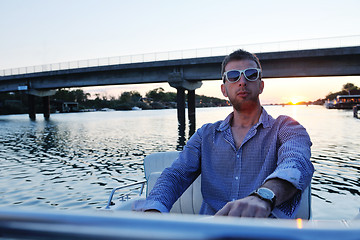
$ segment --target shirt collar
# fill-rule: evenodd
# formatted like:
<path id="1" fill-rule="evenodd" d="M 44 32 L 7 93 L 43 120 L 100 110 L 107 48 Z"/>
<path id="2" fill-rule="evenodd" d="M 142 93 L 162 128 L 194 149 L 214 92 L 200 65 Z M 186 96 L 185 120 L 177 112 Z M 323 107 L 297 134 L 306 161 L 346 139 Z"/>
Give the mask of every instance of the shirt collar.
<path id="1" fill-rule="evenodd" d="M 264 128 L 269 128 L 273 126 L 274 122 L 274 120 L 271 115 L 268 114 L 266 110 L 262 107 L 262 113 L 261 115 L 258 123 L 263 125 Z"/>
<path id="2" fill-rule="evenodd" d="M 272 126 L 274 122 L 274 119 L 268 114 L 266 110 L 262 107 L 262 112 L 258 122 L 258 123 L 255 124 L 256 129 L 260 124 L 262 124 L 264 128 L 268 128 Z M 228 128 L 230 127 L 230 122 L 233 117 L 234 113 L 232 111 L 221 123 L 218 127 L 217 130 L 219 131 L 223 131 Z"/>

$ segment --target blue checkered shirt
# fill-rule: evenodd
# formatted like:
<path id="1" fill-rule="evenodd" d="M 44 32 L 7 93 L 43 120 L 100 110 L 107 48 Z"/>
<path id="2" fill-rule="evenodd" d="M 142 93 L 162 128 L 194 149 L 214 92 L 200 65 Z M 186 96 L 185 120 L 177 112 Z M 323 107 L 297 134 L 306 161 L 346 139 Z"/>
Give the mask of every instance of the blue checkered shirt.
<path id="1" fill-rule="evenodd" d="M 203 199 L 200 214 L 213 215 L 224 206 L 227 202 L 246 197 L 253 191 L 261 186 L 266 180 L 276 178 L 283 179 L 293 184 L 299 191 L 294 197 L 275 208 L 272 213 L 277 218 L 293 218 L 295 214 L 301 197 L 301 193 L 310 183 L 314 169 L 310 160 L 311 152 L 310 148 L 312 144 L 308 134 L 303 126 L 288 116 L 280 116 L 275 120 L 263 109 L 258 123 L 251 127 L 239 148 L 237 150 L 232 133 L 230 123 L 234 113 L 231 113 L 225 120 L 203 125 L 190 139 L 171 167 L 165 169 L 147 198 L 139 210 L 156 209 L 162 212 L 168 212 L 174 203 L 195 179 L 201 174 L 201 188 Z"/>

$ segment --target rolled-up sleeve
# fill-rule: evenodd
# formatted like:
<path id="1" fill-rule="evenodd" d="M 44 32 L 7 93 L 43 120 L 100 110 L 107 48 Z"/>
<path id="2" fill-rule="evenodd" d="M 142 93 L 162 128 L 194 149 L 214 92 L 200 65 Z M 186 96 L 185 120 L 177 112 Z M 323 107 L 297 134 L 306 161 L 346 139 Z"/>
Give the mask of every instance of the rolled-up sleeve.
<path id="1" fill-rule="evenodd" d="M 281 205 L 277 207 L 282 209 L 288 217 L 293 215 L 300 200 L 301 194 L 310 183 L 314 170 L 314 168 L 310 160 L 311 154 L 311 146 L 312 144 L 309 136 L 305 128 L 296 121 L 289 117 L 285 116 L 282 116 L 277 119 L 280 121 L 278 133 L 278 143 L 279 147 L 278 149 L 277 166 L 274 172 L 267 177 L 264 182 L 270 179 L 279 178 L 287 181 L 293 184 L 299 191 L 294 197 Z"/>

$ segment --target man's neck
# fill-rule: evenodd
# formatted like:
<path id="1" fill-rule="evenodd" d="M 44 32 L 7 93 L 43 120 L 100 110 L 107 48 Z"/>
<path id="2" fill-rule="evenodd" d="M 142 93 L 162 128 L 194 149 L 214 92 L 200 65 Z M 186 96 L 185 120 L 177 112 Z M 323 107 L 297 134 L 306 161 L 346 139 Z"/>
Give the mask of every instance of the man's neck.
<path id="1" fill-rule="evenodd" d="M 231 122 L 231 125 L 232 127 L 249 128 L 254 125 L 258 122 L 262 112 L 262 108 L 260 104 L 257 104 L 255 108 L 243 110 L 239 111 L 239 110 L 234 109 L 234 113 L 233 118 Z"/>

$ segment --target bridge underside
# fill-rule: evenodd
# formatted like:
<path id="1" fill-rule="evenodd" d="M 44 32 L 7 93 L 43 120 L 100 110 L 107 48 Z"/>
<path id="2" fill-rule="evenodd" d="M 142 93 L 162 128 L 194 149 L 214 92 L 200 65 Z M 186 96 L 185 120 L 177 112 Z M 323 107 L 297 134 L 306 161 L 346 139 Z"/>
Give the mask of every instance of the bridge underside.
<path id="1" fill-rule="evenodd" d="M 332 49 L 310 50 L 297 52 L 279 53 L 270 53 L 258 54 L 263 68 L 264 78 L 280 78 L 303 77 L 316 77 L 339 76 L 360 76 L 360 47 L 352 47 L 354 48 Z"/>

